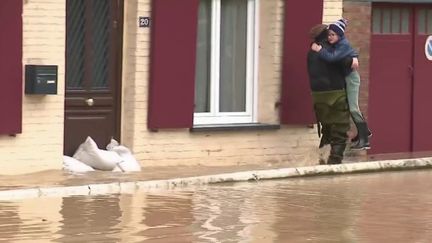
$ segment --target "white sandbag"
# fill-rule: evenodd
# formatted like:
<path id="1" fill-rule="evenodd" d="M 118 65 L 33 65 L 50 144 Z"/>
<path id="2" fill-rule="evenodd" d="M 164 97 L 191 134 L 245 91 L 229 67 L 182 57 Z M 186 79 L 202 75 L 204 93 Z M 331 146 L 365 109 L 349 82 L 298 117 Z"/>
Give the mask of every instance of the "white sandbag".
<path id="1" fill-rule="evenodd" d="M 106 148 L 108 151 L 112 151 L 113 148 L 119 146 L 120 144 L 115 139 L 111 138 L 110 142 L 106 147 Z"/>
<path id="2" fill-rule="evenodd" d="M 94 141 L 91 137 L 87 137 L 86 141 L 81 144 L 73 156 L 76 159 L 94 168 L 95 169 L 107 171 L 112 171 L 116 166 L 118 164 L 124 160 L 116 153 L 112 151 L 108 151 L 99 149 Z"/>
<path id="3" fill-rule="evenodd" d="M 94 169 L 78 160 L 69 156 L 63 156 L 63 169 L 70 172 L 80 173 L 94 171 Z"/>
<path id="4" fill-rule="evenodd" d="M 117 165 L 112 171 L 113 172 L 123 172 L 121 168 Z"/>
<path id="5" fill-rule="evenodd" d="M 115 152 L 124 160 L 117 165 L 119 166 L 122 171 L 127 172 L 141 171 L 141 167 L 135 158 L 132 154 L 130 150 L 124 146 L 120 146 L 122 145 L 115 147 L 111 150 Z"/>
<path id="6" fill-rule="evenodd" d="M 137 160 L 135 158 L 132 153 L 128 148 L 124 146 L 119 144 L 116 140 L 112 139 L 111 140 L 110 144 L 107 145 L 107 150 L 116 152 L 123 160 L 122 162 L 118 164 L 118 167 L 124 172 L 132 172 L 141 171 L 141 167 Z"/>

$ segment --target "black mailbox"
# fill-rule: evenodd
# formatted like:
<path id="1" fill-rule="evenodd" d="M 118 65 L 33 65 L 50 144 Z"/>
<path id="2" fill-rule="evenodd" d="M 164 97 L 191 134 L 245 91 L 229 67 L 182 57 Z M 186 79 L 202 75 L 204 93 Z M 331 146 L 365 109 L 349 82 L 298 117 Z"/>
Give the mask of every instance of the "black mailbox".
<path id="1" fill-rule="evenodd" d="M 57 65 L 25 65 L 25 94 L 57 94 L 58 69 Z"/>

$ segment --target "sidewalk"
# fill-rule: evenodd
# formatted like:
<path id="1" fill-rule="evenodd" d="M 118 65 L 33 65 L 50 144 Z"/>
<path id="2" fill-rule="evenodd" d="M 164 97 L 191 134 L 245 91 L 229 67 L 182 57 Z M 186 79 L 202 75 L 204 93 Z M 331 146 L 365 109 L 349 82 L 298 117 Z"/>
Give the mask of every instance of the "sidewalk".
<path id="1" fill-rule="evenodd" d="M 8 200 L 52 196 L 91 195 L 111 193 L 132 193 L 137 190 L 170 189 L 177 187 L 192 186 L 215 183 L 226 182 L 255 181 L 267 179 L 276 179 L 306 176 L 327 175 L 350 173 L 375 172 L 394 170 L 425 169 L 432 168 L 432 157 L 412 158 L 392 160 L 381 160 L 369 162 L 350 162 L 337 165 L 321 165 L 293 168 L 283 164 L 271 165 L 252 165 L 211 167 L 203 166 L 143 167 L 143 171 L 138 173 L 122 173 L 97 171 L 84 174 L 71 174 L 60 170 L 43 172 L 19 176 L 0 176 L 0 200 Z"/>

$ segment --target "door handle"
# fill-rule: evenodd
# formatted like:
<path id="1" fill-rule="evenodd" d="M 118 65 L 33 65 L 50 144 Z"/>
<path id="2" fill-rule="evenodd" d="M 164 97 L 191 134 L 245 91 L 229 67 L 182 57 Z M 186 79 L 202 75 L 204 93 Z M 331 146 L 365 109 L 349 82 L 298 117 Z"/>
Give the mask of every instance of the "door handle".
<path id="1" fill-rule="evenodd" d="M 412 66 L 408 66 L 408 69 L 411 77 L 415 76 L 414 75 L 414 68 Z"/>
<path id="2" fill-rule="evenodd" d="M 88 106 L 93 106 L 94 104 L 94 99 L 93 98 L 89 98 L 85 100 L 85 101 Z"/>

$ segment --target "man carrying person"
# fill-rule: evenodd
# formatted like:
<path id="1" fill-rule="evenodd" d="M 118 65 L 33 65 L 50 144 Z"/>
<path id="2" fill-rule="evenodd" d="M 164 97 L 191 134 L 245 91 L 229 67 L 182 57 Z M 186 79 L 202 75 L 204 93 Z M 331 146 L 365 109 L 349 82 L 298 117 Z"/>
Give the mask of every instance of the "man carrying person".
<path id="1" fill-rule="evenodd" d="M 307 65 L 313 103 L 317 120 L 318 132 L 321 137 L 319 149 L 330 143 L 331 148 L 329 157 L 326 164 L 341 164 L 347 143 L 348 136 L 347 133 L 350 128 L 350 112 L 348 106 L 345 79 L 345 72 L 346 68 L 351 66 L 354 58 L 348 57 L 341 61 L 332 63 L 326 62 L 320 58 L 317 52 L 309 50 L 307 57 Z M 310 32 L 310 36 L 313 42 L 323 46 L 328 45 L 327 40 L 328 30 L 326 25 L 320 24 L 313 27 Z"/>

